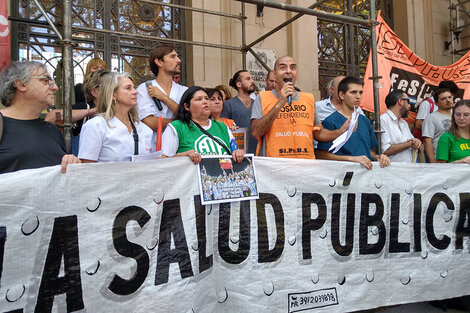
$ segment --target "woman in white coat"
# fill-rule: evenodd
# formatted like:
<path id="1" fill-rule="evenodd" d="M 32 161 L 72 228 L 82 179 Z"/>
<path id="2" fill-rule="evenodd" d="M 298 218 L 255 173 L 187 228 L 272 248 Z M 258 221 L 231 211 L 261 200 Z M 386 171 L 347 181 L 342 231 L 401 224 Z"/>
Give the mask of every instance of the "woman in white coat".
<path id="1" fill-rule="evenodd" d="M 129 75 L 125 73 L 120 73 L 112 72 L 104 75 L 100 88 L 97 101 L 96 110 L 98 115 L 85 123 L 82 128 L 78 157 L 84 162 L 100 162 L 123 161 L 131 161 L 133 155 L 140 155 L 149 153 L 155 150 L 151 147 L 153 132 L 150 128 L 139 120 L 136 108 L 137 102 L 137 92 Z"/>

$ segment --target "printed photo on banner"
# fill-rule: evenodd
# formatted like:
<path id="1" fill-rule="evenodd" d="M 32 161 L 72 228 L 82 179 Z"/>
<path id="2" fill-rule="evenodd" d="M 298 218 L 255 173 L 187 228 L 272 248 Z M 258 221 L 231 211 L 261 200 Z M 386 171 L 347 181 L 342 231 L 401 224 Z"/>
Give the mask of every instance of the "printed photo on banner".
<path id="1" fill-rule="evenodd" d="M 203 156 L 198 168 L 199 182 L 199 188 L 201 196 L 201 205 L 238 201 L 255 199 L 259 198 L 257 183 L 252 154 L 247 154 L 241 163 L 234 162 L 230 156 Z"/>
<path id="2" fill-rule="evenodd" d="M 248 146 L 247 128 L 239 128 L 239 129 L 232 131 L 232 133 L 236 141 L 237 145 L 239 149 L 246 150 L 246 146 L 247 148 Z"/>

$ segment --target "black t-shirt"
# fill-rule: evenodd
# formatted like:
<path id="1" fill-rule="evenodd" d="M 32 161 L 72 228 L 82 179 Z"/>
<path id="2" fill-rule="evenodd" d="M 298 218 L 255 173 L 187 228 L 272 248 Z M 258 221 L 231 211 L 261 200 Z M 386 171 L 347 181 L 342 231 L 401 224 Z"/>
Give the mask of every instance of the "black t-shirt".
<path id="1" fill-rule="evenodd" d="M 95 107 L 95 105 L 93 101 L 90 103 L 83 102 L 77 103 L 72 105 L 72 109 L 75 110 L 84 109 L 88 109 L 88 105 L 90 110 L 91 109 Z M 78 136 L 80 134 L 82 126 L 84 122 L 84 119 L 83 119 L 76 121 L 76 125 L 73 129 L 73 134 L 74 136 Z"/>
<path id="2" fill-rule="evenodd" d="M 75 98 L 75 103 L 85 102 L 86 100 L 84 93 L 83 86 L 83 84 L 81 83 L 79 83 L 74 86 Z"/>
<path id="3" fill-rule="evenodd" d="M 58 128 L 53 124 L 40 119 L 30 120 L 19 120 L 7 117 L 3 117 L 3 136 L 0 145 L 0 173 L 5 173 L 19 170 L 51 166 L 61 164 L 62 157 L 66 154 L 65 143 L 62 135 Z"/>

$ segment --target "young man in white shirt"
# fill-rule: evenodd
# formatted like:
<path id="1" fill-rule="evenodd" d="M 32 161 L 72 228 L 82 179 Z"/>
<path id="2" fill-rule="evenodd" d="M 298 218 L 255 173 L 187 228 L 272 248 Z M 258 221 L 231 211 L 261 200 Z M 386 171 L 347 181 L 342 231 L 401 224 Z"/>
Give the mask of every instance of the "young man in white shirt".
<path id="1" fill-rule="evenodd" d="M 163 119 L 162 128 L 164 130 L 167 124 L 173 120 L 178 110 L 178 106 L 182 96 L 187 87 L 178 84 L 173 81 L 173 75 L 181 73 L 181 61 L 173 45 L 166 44 L 155 47 L 149 57 L 149 64 L 152 72 L 157 78 L 149 82 L 140 84 L 137 89 L 138 93 L 137 98 L 137 109 L 139 114 L 139 118 L 148 126 L 155 131 L 158 129 L 158 122 L 161 115 Z M 161 109 L 158 108 L 156 101 L 157 99 L 161 105 Z"/>
<path id="2" fill-rule="evenodd" d="M 384 154 L 388 156 L 392 162 L 401 162 L 414 163 L 416 159 L 416 155 L 418 149 L 422 149 L 421 141 L 413 136 L 410 131 L 408 124 L 402 119 L 407 117 L 411 106 L 407 94 L 400 90 L 393 90 L 386 96 L 385 101 L 388 110 L 380 116 L 382 135 L 382 150 Z"/>

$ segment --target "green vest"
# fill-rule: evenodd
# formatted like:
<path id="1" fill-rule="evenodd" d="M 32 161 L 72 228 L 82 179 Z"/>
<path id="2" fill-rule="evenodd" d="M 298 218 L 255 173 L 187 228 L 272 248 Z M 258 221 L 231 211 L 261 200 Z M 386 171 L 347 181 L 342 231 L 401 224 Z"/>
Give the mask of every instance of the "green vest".
<path id="1" fill-rule="evenodd" d="M 194 149 L 202 155 L 226 155 L 227 153 L 224 148 L 202 132 L 198 127 L 191 122 L 188 124 L 179 120 L 175 120 L 170 123 L 175 129 L 177 133 L 179 142 L 177 153 L 179 153 Z M 209 133 L 220 141 L 226 144 L 226 146 L 230 151 L 230 137 L 225 124 L 211 120 L 211 127 L 205 131 Z"/>

